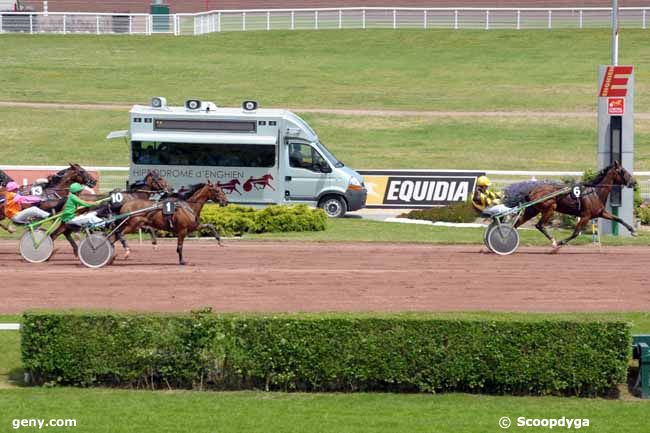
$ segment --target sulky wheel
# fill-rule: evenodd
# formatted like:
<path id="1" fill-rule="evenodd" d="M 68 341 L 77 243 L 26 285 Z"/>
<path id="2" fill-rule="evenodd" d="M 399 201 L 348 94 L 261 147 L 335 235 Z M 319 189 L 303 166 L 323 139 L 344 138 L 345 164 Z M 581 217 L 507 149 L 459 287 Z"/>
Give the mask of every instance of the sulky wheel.
<path id="1" fill-rule="evenodd" d="M 41 263 L 47 261 L 51 256 L 54 250 L 52 238 L 43 230 L 37 229 L 32 231 L 28 230 L 25 231 L 20 240 L 20 253 L 25 260 L 31 263 Z"/>
<path id="2" fill-rule="evenodd" d="M 99 233 L 92 233 L 82 241 L 79 247 L 79 256 L 81 263 L 90 268 L 100 268 L 108 264 L 112 260 L 114 253 L 114 247 L 104 235 Z"/>
<path id="3" fill-rule="evenodd" d="M 491 229 L 497 225 L 497 222 L 493 221 L 488 225 L 484 233 L 484 243 L 488 250 L 492 251 L 488 241 L 488 235 Z"/>
<path id="4" fill-rule="evenodd" d="M 507 224 L 501 224 L 499 225 L 491 226 L 487 233 L 487 242 L 490 250 L 500 255 L 509 255 L 516 251 L 519 245 L 519 235 L 517 231 L 514 227 Z"/>

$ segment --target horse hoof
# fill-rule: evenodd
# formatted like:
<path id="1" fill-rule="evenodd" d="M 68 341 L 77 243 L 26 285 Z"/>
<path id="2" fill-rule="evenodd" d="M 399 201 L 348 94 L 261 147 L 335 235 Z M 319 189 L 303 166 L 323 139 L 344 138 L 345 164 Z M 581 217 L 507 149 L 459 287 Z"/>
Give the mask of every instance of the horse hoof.
<path id="1" fill-rule="evenodd" d="M 640 236 L 639 235 L 638 232 L 634 231 L 632 231 L 631 234 L 631 236 L 636 237 Z"/>
<path id="2" fill-rule="evenodd" d="M 187 265 L 187 262 L 183 261 L 181 261 L 180 260 L 179 265 L 183 266 Z"/>
<path id="3" fill-rule="evenodd" d="M 10 225 L 10 226 L 7 227 L 7 231 L 12 234 L 16 232 L 16 228 L 15 227 Z"/>
<path id="4" fill-rule="evenodd" d="M 559 246 L 557 242 L 555 241 L 557 240 L 553 240 L 552 243 L 552 247 L 555 249 L 559 248 Z"/>
<path id="5" fill-rule="evenodd" d="M 129 257 L 131 252 L 130 249 L 126 249 L 124 255 L 123 259 L 125 260 Z"/>

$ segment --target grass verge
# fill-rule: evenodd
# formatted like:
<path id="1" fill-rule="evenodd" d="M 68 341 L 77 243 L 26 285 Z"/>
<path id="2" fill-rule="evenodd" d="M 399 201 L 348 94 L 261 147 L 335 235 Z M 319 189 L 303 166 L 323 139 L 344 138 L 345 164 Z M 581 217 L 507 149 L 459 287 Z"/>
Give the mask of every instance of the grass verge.
<path id="1" fill-rule="evenodd" d="M 498 118 L 469 117 L 465 118 L 371 117 L 367 116 L 351 117 L 308 113 L 303 116 L 318 133 L 322 141 L 346 164 L 354 168 L 433 169 L 551 170 L 582 171 L 596 166 L 596 133 L 592 119 L 576 118 L 565 119 L 532 117 Z M 61 165 L 71 161 L 86 165 L 113 165 L 126 166 L 129 162 L 129 147 L 123 140 L 105 140 L 106 134 L 112 130 L 128 128 L 128 112 L 89 110 L 54 110 L 19 108 L 0 108 L 0 130 L 3 134 L 3 145 L 0 149 L 0 161 L 4 164 L 26 164 Z M 635 160 L 636 170 L 650 170 L 650 148 L 636 147 Z M 636 142 L 650 142 L 650 125 L 637 120 Z"/>
<path id="2" fill-rule="evenodd" d="M 400 109 L 505 111 L 519 110 L 593 111 L 597 86 L 597 65 L 609 63 L 610 31 L 606 29 L 555 30 L 551 31 L 481 30 L 374 30 L 235 32 L 198 37 L 146 36 L 115 37 L 84 35 L 4 35 L 0 40 L 3 72 L 0 76 L 0 100 L 126 103 L 147 102 L 151 96 L 162 95 L 177 104 L 192 96 L 212 100 L 223 106 L 238 106 L 244 99 L 257 99 L 265 107 L 394 108 Z M 649 85 L 650 58 L 646 30 L 626 30 L 621 31 L 620 63 L 637 66 L 635 107 L 638 112 L 650 111 Z"/>

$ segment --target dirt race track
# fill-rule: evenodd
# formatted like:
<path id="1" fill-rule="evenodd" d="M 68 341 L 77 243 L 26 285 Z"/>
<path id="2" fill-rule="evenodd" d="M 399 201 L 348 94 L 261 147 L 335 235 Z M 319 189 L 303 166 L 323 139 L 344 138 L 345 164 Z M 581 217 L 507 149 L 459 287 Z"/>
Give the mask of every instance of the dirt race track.
<path id="1" fill-rule="evenodd" d="M 42 264 L 29 264 L 21 260 L 16 241 L 1 241 L 0 246 L 0 313 L 17 313 L 34 308 L 81 308 L 162 311 L 181 311 L 210 306 L 217 311 L 439 311 L 463 310 L 526 311 L 631 311 L 650 310 L 650 289 L 648 271 L 650 248 L 623 248 L 569 247 L 556 254 L 548 254 L 549 248 L 521 248 L 513 256 L 503 257 L 481 253 L 481 246 L 432 246 L 405 244 L 271 242 L 227 241 L 222 249 L 212 241 L 192 241 L 185 244 L 185 256 L 191 264 L 183 267 L 177 265 L 175 243 L 164 242 L 156 252 L 150 245 L 135 246 L 127 262 L 118 257 L 113 265 L 99 270 L 86 269 L 75 260 L 68 245 L 57 241 L 58 250 L 49 262 Z"/>

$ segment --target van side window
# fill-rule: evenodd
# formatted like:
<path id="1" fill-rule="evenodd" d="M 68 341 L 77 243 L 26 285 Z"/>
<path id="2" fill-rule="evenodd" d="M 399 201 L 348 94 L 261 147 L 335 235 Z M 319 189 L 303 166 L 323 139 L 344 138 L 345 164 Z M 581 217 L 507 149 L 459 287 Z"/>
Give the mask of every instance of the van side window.
<path id="1" fill-rule="evenodd" d="M 293 143 L 289 145 L 289 159 L 290 167 L 307 169 L 311 171 L 320 172 L 321 165 L 326 163 L 322 156 L 311 146 L 307 144 L 297 143 Z"/>
<path id="2" fill-rule="evenodd" d="M 213 144 L 193 143 L 158 142 L 146 142 L 132 141 L 132 159 L 135 164 L 150 165 L 212 166 L 245 167 L 274 167 L 276 158 L 276 145 L 270 145 L 217 143 Z"/>

